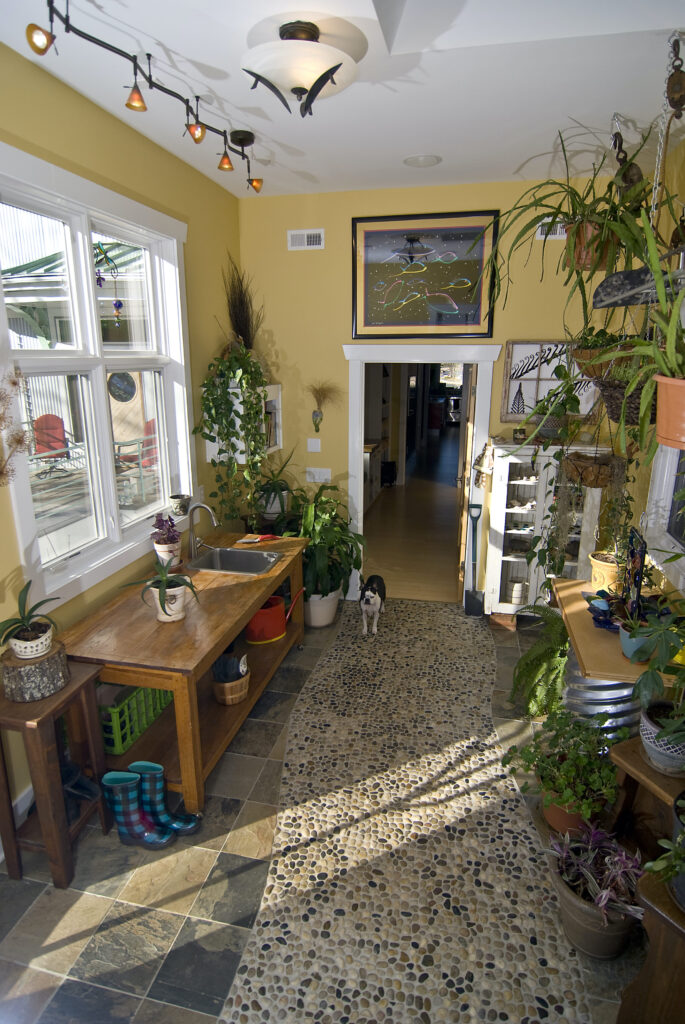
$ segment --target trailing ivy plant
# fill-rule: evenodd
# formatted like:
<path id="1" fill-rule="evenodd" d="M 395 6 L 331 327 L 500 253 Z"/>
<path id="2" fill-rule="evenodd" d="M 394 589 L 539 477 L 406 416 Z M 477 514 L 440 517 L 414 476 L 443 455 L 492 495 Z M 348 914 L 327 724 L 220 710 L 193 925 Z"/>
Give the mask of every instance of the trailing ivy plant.
<path id="1" fill-rule="evenodd" d="M 216 489 L 210 492 L 209 498 L 216 501 L 219 514 L 227 520 L 246 517 L 251 527 L 255 524 L 259 509 L 259 489 L 261 482 L 261 466 L 266 453 L 265 408 L 267 379 L 259 361 L 243 345 L 234 343 L 226 348 L 220 357 L 209 364 L 208 373 L 202 384 L 201 419 L 193 432 L 218 445 L 217 455 L 210 461 L 215 473 Z"/>

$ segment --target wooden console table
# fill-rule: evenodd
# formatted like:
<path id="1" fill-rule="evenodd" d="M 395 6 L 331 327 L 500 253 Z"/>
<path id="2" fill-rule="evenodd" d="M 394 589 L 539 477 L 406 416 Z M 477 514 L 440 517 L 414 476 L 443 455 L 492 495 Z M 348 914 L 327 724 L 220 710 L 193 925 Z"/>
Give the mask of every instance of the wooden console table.
<path id="1" fill-rule="evenodd" d="M 263 603 L 288 578 L 293 599 L 302 586 L 302 552 L 307 540 L 292 538 L 260 543 L 258 550 L 281 551 L 283 556 L 267 573 L 257 576 L 190 571 L 200 600 L 188 599 L 185 620 L 166 624 L 158 622 L 151 608 L 143 607 L 139 589 L 130 588 L 59 636 L 71 658 L 99 663 L 102 682 L 173 690 L 174 701 L 123 756 L 107 758 L 109 768 L 120 770 L 135 760 L 145 759 L 163 764 L 168 788 L 182 792 L 186 810 L 196 813 L 204 807 L 204 782 L 239 729 L 289 649 L 304 637 L 303 602 L 301 596 L 290 615 L 285 636 L 277 642 L 254 646 L 236 644 L 236 654 L 247 653 L 251 676 L 247 699 L 233 706 L 219 705 L 213 698 L 211 665 L 238 636 Z M 237 534 L 214 533 L 210 543 L 229 547 L 239 538 Z"/>
<path id="2" fill-rule="evenodd" d="M 3 751 L 0 742 L 0 831 L 9 877 L 15 879 L 23 877 L 19 848 L 44 850 L 48 856 L 52 878 L 56 887 L 67 888 L 74 875 L 72 843 L 96 810 L 99 814 L 103 832 L 107 833 L 111 825 L 111 815 L 102 798 L 80 801 L 78 817 L 72 823 L 67 820 L 55 727 L 58 717 L 65 716 L 70 744 L 79 755 L 83 753 L 80 742 L 81 724 L 74 715 L 78 706 L 82 716 L 87 748 L 86 755 L 98 783 L 105 770 L 104 753 L 94 694 L 94 681 L 100 672 L 98 665 L 70 663 L 71 679 L 64 688 L 43 699 L 24 703 L 10 701 L 0 694 L 0 728 L 21 732 L 25 744 L 36 809 L 17 830 L 15 824 Z M 75 756 L 74 760 L 83 764 L 82 756 Z"/>

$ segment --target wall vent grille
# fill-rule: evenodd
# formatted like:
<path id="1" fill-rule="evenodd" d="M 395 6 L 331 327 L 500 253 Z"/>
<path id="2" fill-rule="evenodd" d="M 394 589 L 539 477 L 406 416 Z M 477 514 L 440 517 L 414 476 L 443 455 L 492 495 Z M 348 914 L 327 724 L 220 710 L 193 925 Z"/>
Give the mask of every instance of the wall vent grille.
<path id="1" fill-rule="evenodd" d="M 324 229 L 303 229 L 299 230 L 287 230 L 287 246 L 289 251 L 300 251 L 316 249 L 321 250 L 325 249 Z"/>
<path id="2" fill-rule="evenodd" d="M 550 229 L 551 219 L 543 221 L 537 227 L 535 238 L 537 240 L 566 240 L 566 228 L 563 222 L 558 221 Z"/>

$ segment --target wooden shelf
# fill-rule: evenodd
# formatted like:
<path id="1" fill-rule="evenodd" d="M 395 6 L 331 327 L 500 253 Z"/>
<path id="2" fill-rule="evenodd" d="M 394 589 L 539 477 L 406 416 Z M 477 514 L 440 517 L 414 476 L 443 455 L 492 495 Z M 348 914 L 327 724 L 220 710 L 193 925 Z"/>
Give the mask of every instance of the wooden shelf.
<path id="1" fill-rule="evenodd" d="M 235 645 L 235 656 L 239 658 L 246 653 L 250 670 L 250 682 L 247 697 L 236 705 L 222 705 L 214 700 L 212 672 L 206 673 L 198 683 L 198 706 L 201 734 L 202 764 L 202 779 L 206 779 L 242 725 L 266 687 L 284 656 L 298 639 L 298 627 L 289 622 L 285 637 L 270 644 L 250 645 L 240 639 Z M 128 764 L 138 759 L 151 760 L 164 766 L 168 788 L 181 792 L 182 784 L 174 705 L 173 701 L 155 721 L 123 755 L 107 755 L 108 770 L 125 770 Z"/>
<path id="2" fill-rule="evenodd" d="M 652 767 L 645 758 L 643 744 L 639 735 L 614 745 L 610 749 L 610 757 L 613 762 L 665 804 L 671 806 L 679 794 L 685 790 L 685 778 L 678 778 L 662 774 Z"/>

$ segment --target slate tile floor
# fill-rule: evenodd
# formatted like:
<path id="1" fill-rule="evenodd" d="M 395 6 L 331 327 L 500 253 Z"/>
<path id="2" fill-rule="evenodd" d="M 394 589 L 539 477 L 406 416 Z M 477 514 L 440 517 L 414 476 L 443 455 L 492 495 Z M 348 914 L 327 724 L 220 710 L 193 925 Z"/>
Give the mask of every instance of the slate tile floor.
<path id="1" fill-rule="evenodd" d="M 24 879 L 15 882 L 0 873 L 0 1024 L 82 1024 L 134 1021 L 138 1024 L 203 1024 L 219 1017 L 261 901 L 274 834 L 289 713 L 302 686 L 338 627 L 327 630 L 308 630 L 304 650 L 291 652 L 207 782 L 208 797 L 201 832 L 176 843 L 170 850 L 154 853 L 120 845 L 114 831 L 106 838 L 95 827 L 86 829 L 77 847 L 75 880 L 67 891 L 53 888 L 44 856 L 24 853 Z M 532 727 L 507 700 L 514 663 L 535 634 L 530 630 L 509 631 L 492 626 L 497 653 L 497 679 L 492 698 L 493 719 L 503 747 L 525 739 Z M 644 955 L 644 941 L 638 936 L 624 958 L 604 964 L 581 957 L 594 1024 L 614 1024 L 623 986 L 636 974 Z M 534 797 L 528 807 L 544 836 L 546 830 Z"/>

